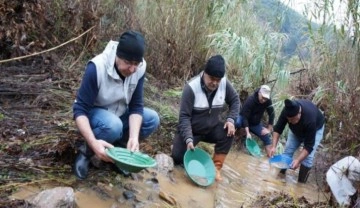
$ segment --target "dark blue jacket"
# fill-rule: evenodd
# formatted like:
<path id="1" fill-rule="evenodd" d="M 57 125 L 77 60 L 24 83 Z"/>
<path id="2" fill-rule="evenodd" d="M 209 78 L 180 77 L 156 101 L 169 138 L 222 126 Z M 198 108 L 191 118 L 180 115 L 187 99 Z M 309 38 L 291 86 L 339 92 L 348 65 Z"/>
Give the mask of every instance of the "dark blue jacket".
<path id="1" fill-rule="evenodd" d="M 288 123 L 287 119 L 285 115 L 284 109 L 283 109 L 275 126 L 274 127 L 274 131 L 282 135 L 282 133 L 287 123 L 290 129 L 294 134 L 299 141 L 304 143 L 304 147 L 309 153 L 309 154 L 313 151 L 313 147 L 315 143 L 315 138 L 317 130 L 321 129 L 323 127 L 325 120 L 323 113 L 319 110 L 315 104 L 308 100 L 300 99 L 302 100 L 295 100 L 301 105 L 301 117 L 298 123 L 293 125 L 293 124 Z"/>
<path id="2" fill-rule="evenodd" d="M 259 88 L 253 94 L 248 97 L 241 109 L 240 114 L 243 118 L 243 127 L 247 127 L 260 124 L 260 123 L 265 111 L 266 110 L 269 117 L 269 124 L 273 125 L 275 116 L 274 108 L 273 108 L 271 99 L 269 99 L 264 103 L 260 103 L 258 99 Z"/>

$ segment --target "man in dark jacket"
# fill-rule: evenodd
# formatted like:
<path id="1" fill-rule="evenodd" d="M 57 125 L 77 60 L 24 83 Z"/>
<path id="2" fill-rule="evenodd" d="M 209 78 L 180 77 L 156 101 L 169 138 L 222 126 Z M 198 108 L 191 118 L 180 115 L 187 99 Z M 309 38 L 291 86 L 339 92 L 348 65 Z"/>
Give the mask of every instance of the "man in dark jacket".
<path id="1" fill-rule="evenodd" d="M 251 138 L 251 132 L 260 138 L 263 142 L 268 156 L 269 156 L 271 148 L 272 143 L 270 138 L 270 134 L 272 130 L 275 115 L 274 110 L 270 96 L 271 91 L 269 86 L 263 85 L 255 91 L 252 95 L 247 98 L 241 110 L 236 122 L 236 128 L 241 128 L 241 127 L 245 128 L 247 138 Z M 264 114 L 266 109 L 269 118 L 267 128 L 260 122 Z"/>
<path id="2" fill-rule="evenodd" d="M 172 156 L 176 164 L 182 164 L 184 155 L 187 149 L 193 149 L 201 141 L 209 143 L 215 143 L 215 153 L 213 159 L 216 169 L 216 181 L 222 181 L 220 171 L 224 162 L 225 158 L 231 147 L 235 130 L 234 124 L 240 108 L 240 100 L 238 94 L 229 81 L 225 78 L 225 62 L 222 56 L 217 55 L 210 58 L 205 66 L 205 70 L 188 82 L 185 86 L 183 90 L 179 115 L 179 122 L 177 131 L 173 141 Z M 229 105 L 229 110 L 225 123 L 219 119 L 222 113 L 225 104 Z"/>
<path id="3" fill-rule="evenodd" d="M 313 164 L 313 160 L 318 146 L 323 138 L 324 126 L 325 119 L 323 114 L 317 107 L 317 106 L 310 101 L 301 99 L 302 100 L 293 100 L 285 99 L 285 105 L 275 126 L 274 127 L 274 131 L 272 136 L 273 140 L 273 144 L 270 157 L 274 155 L 279 138 L 287 123 L 289 126 L 289 130 L 286 144 L 284 154 L 292 158 L 294 153 L 303 142 L 303 147 L 297 156 L 293 161 L 291 165 L 291 169 L 296 169 L 300 166 L 298 178 L 298 182 L 302 183 L 306 183 L 310 170 Z M 285 174 L 286 169 L 279 171 L 283 174 Z"/>

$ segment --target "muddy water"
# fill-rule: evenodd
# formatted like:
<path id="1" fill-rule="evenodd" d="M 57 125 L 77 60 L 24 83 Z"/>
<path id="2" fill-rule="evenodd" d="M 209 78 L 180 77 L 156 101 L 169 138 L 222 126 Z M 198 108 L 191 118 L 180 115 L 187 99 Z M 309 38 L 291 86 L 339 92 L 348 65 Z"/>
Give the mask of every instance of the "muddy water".
<path id="1" fill-rule="evenodd" d="M 266 157 L 256 158 L 241 152 L 232 152 L 227 158 L 222 173 L 224 179 L 221 183 L 217 183 L 205 188 L 194 185 L 188 178 L 183 168 L 177 166 L 170 176 L 159 174 L 154 177 L 154 170 L 146 171 L 141 171 L 141 180 L 136 181 L 132 180 L 123 181 L 123 185 L 125 184 L 132 189 L 136 198 L 129 199 L 125 199 L 124 194 L 125 189 L 111 184 L 97 184 L 91 187 L 87 187 L 80 185 L 74 189 L 76 203 L 79 208 L 91 208 L 141 207 L 180 207 L 184 208 L 189 207 L 196 208 L 231 207 L 249 207 L 249 203 L 259 194 L 269 191 L 282 191 L 294 197 L 305 196 L 310 202 L 323 201 L 324 199 L 322 194 L 314 184 L 297 184 L 297 172 L 289 170 L 285 179 L 281 179 L 277 178 L 278 169 L 270 166 Z M 20 191 L 12 196 L 13 198 L 24 199 L 40 192 L 41 187 L 25 187 Z M 171 206 L 163 199 L 160 199 L 159 192 L 160 194 L 177 205 Z"/>
<path id="2" fill-rule="evenodd" d="M 122 186 L 116 186 L 109 184 L 102 184 L 102 183 L 91 185 L 91 187 L 87 184 L 80 184 L 74 188 L 76 205 L 80 208 L 113 208 L 122 207 L 126 208 L 141 207 L 151 208 L 176 207 L 186 207 L 199 208 L 214 207 L 214 201 L 216 188 L 216 184 L 205 188 L 194 185 L 186 175 L 185 170 L 181 167 L 175 167 L 175 168 L 170 177 L 159 174 L 155 177 L 152 169 L 149 169 L 149 172 L 143 171 L 139 174 L 141 179 L 137 181 L 131 180 L 132 179 L 122 181 Z M 52 188 L 52 184 L 43 184 L 38 186 L 29 186 L 23 187 L 16 193 L 10 196 L 15 199 L 28 199 L 33 197 L 44 189 Z M 136 198 L 126 199 L 124 195 L 125 188 L 123 186 L 126 186 L 128 190 L 131 189 Z M 169 199 L 171 202 L 167 204 L 166 199 Z M 160 198 L 160 192 L 163 197 L 163 199 Z"/>
<path id="3" fill-rule="evenodd" d="M 242 205 L 245 207 L 249 207 L 249 202 L 256 198 L 256 195 L 263 194 L 266 192 L 274 192 L 274 191 L 287 193 L 291 196 L 297 197 L 304 196 L 311 202 L 325 201 L 325 197 L 322 192 L 314 183 L 300 184 L 297 183 L 298 170 L 288 170 L 285 178 L 278 178 L 279 169 L 271 166 L 268 161 L 267 157 L 258 158 L 242 153 L 238 152 L 230 154 L 226 160 L 223 170 L 224 181 L 218 184 L 216 196 L 216 207 L 239 207 Z"/>

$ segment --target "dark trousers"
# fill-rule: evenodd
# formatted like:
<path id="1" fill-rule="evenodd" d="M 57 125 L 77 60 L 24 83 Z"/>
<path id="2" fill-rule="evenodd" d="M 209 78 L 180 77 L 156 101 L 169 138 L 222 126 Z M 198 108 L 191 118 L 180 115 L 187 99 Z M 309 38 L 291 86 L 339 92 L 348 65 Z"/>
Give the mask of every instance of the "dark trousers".
<path id="1" fill-rule="evenodd" d="M 216 127 L 211 130 L 208 134 L 202 135 L 195 135 L 194 133 L 193 143 L 195 147 L 201 140 L 203 142 L 215 144 L 215 147 L 214 152 L 217 154 L 227 154 L 230 150 L 233 141 L 233 137 L 228 137 L 227 134 L 227 129 L 224 129 L 224 123 L 219 123 Z M 185 143 L 184 139 L 186 139 L 180 136 L 179 132 L 177 132 L 174 139 L 173 140 L 173 144 L 172 153 L 171 155 L 174 160 L 175 165 L 176 164 L 182 164 L 184 155 L 187 149 L 186 143 Z"/>
<path id="2" fill-rule="evenodd" d="M 256 125 L 249 125 L 249 130 L 258 137 L 262 140 L 265 146 L 270 145 L 272 144 L 271 137 L 270 139 L 270 134 L 262 135 L 261 134 L 262 129 L 265 128 L 262 123 L 260 123 Z M 243 118 L 241 115 L 236 119 L 235 126 L 237 128 L 244 128 L 243 123 Z"/>

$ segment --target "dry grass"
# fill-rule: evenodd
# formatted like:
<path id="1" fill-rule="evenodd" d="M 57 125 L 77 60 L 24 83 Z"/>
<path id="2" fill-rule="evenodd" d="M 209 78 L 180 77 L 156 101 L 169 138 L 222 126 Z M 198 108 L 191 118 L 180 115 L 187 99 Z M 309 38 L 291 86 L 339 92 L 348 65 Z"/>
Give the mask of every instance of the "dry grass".
<path id="1" fill-rule="evenodd" d="M 239 1 L 227 1 L 228 5 L 215 1 L 144 1 L 120 0 L 88 1 L 84 0 L 72 1 L 68 0 L 56 1 L 42 0 L 20 1 L 10 1 L 0 0 L 0 46 L 0 59 L 7 59 L 42 51 L 59 45 L 81 34 L 94 25 L 95 29 L 74 42 L 52 52 L 16 62 L 1 64 L 0 77 L 0 150 L 1 164 L 0 185 L 1 193 L 8 194 L 12 192 L 14 187 L 6 184 L 19 184 L 37 180 L 36 176 L 45 178 L 62 177 L 71 172 L 71 165 L 76 153 L 76 145 L 81 139 L 72 121 L 71 105 L 78 87 L 80 83 L 85 63 L 102 49 L 105 43 L 110 39 L 116 40 L 122 32 L 128 29 L 134 29 L 144 33 L 147 41 L 147 56 L 149 80 L 146 91 L 146 103 L 161 112 L 162 125 L 157 133 L 153 135 L 155 144 L 145 144 L 149 153 L 154 155 L 159 149 L 168 152 L 176 125 L 177 117 L 176 105 L 179 100 L 177 96 L 167 96 L 168 88 L 175 86 L 182 87 L 184 82 L 199 72 L 207 57 L 218 51 L 209 46 L 209 35 L 230 27 L 239 29 L 233 33 L 246 39 L 253 47 L 251 51 L 252 56 L 246 57 L 246 65 L 253 65 L 254 73 L 248 80 L 256 79 L 256 84 L 270 79 L 273 74 L 270 71 L 277 54 L 268 53 L 259 54 L 257 49 L 271 50 L 265 42 L 258 41 L 263 31 L 255 33 L 256 25 L 248 20 L 248 25 L 244 20 L 252 17 L 250 12 L 234 20 L 234 12 L 241 8 L 233 4 Z M 327 121 L 325 143 L 330 151 L 335 152 L 329 160 L 335 160 L 344 155 L 355 155 L 359 152 L 360 94 L 359 46 L 351 41 L 336 36 L 334 42 L 328 41 L 319 34 L 313 33 L 313 43 L 308 46 L 311 53 L 311 59 L 302 62 L 294 58 L 295 66 L 308 69 L 302 73 L 291 76 L 292 88 L 284 92 L 313 100 L 325 111 Z M 231 62 L 230 68 L 242 70 L 243 62 L 236 62 L 239 53 L 229 53 L 227 57 Z M 246 74 L 242 72 L 240 77 L 229 77 L 241 85 Z M 268 59 L 258 69 L 255 60 L 266 56 Z M 182 88 L 176 88 L 176 95 Z M 279 92 L 279 100 L 284 99 Z M 29 170 L 25 176 L 23 170 Z M 254 34 L 251 38 L 247 33 Z"/>

